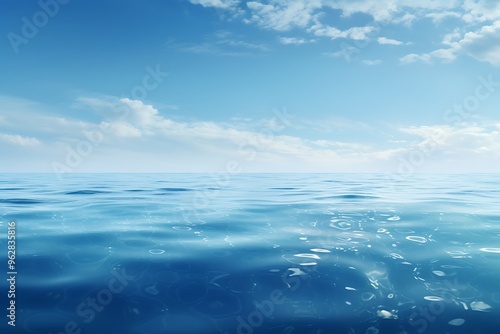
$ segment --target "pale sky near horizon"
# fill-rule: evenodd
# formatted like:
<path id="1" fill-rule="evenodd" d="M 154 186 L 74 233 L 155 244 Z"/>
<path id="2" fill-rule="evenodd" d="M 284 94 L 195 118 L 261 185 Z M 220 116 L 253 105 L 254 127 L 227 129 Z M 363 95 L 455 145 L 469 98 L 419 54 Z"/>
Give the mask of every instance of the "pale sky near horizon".
<path id="1" fill-rule="evenodd" d="M 500 161 L 500 2 L 491 0 L 458 0 L 444 1 L 422 0 L 312 0 L 268 1 L 214 0 L 105 0 L 101 1 L 59 0 L 22 1 L 6 0 L 0 3 L 0 136 L 1 172 L 194 172 L 211 173 L 223 171 L 262 172 L 499 172 Z"/>

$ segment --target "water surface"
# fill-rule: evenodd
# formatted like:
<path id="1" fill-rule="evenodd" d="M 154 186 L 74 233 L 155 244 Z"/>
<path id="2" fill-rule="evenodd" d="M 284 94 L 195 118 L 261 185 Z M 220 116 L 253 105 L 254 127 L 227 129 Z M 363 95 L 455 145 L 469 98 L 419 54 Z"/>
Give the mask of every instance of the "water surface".
<path id="1" fill-rule="evenodd" d="M 389 178 L 384 175 L 332 174 L 246 174 L 221 177 L 197 174 L 73 174 L 60 179 L 53 175 L 31 174 L 3 174 L 0 179 L 1 245 L 6 245 L 7 222 L 15 221 L 17 225 L 16 329 L 8 328 L 14 333 L 186 333 L 239 333 L 300 334 L 367 333 L 497 333 L 500 322 L 500 175 L 423 175 Z M 2 284 L 2 303 L 5 310 L 7 286 Z"/>

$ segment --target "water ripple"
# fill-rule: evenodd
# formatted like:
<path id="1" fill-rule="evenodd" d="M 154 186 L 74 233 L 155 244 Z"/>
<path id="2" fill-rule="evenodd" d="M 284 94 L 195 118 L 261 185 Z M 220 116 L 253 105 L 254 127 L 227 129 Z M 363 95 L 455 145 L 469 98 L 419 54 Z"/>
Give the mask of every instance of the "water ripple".
<path id="1" fill-rule="evenodd" d="M 58 183 L 45 175 L 13 174 L 1 183 L 2 226 L 6 229 L 7 222 L 16 221 L 20 246 L 16 263 L 23 271 L 18 280 L 19 332 L 44 333 L 63 331 L 67 322 L 76 321 L 85 332 L 100 333 L 246 333 L 417 333 L 425 320 L 426 332 L 458 334 L 465 333 L 490 333 L 500 326 L 500 286 L 498 278 L 500 215 L 498 208 L 500 175 L 443 176 L 413 175 L 396 180 L 387 180 L 386 175 L 330 174 L 305 175 L 253 174 L 232 175 L 226 185 L 218 184 L 205 175 L 179 174 L 122 175 L 68 175 Z M 93 310 L 96 318 L 88 324 L 76 312 L 82 302 L 88 314 Z M 112 300 L 99 311 L 85 306 L 86 301 L 108 300 Z M 207 202 L 196 202 L 197 190 L 207 195 Z"/>

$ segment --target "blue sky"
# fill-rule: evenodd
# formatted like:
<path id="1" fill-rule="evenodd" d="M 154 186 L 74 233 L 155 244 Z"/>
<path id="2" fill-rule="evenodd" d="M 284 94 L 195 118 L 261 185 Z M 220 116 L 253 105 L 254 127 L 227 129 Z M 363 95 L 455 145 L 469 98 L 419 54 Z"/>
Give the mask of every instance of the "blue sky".
<path id="1" fill-rule="evenodd" d="M 3 161 L 0 171 L 65 173 L 82 172 L 382 172 L 394 175 L 419 172 L 497 172 L 500 158 L 500 2 L 488 0 L 434 1 L 430 0 L 396 1 L 291 0 L 287 1 L 189 0 L 96 1 L 64 0 L 16 1 L 6 0 L 0 3 L 1 60 L 0 101 L 0 151 Z"/>

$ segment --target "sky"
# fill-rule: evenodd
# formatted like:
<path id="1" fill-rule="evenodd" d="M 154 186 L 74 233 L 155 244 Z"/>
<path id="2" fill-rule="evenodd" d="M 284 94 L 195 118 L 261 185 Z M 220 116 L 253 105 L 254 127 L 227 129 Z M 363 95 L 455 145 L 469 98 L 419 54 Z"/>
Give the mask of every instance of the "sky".
<path id="1" fill-rule="evenodd" d="M 500 160 L 500 3 L 496 0 L 312 0 L 268 1 L 216 0 L 50 0 L 29 1 L 2 0 L 0 6 L 0 172 L 41 172 L 59 175 L 86 172 L 188 172 L 220 174 L 247 172 L 379 172 L 385 174 L 499 172 Z"/>

